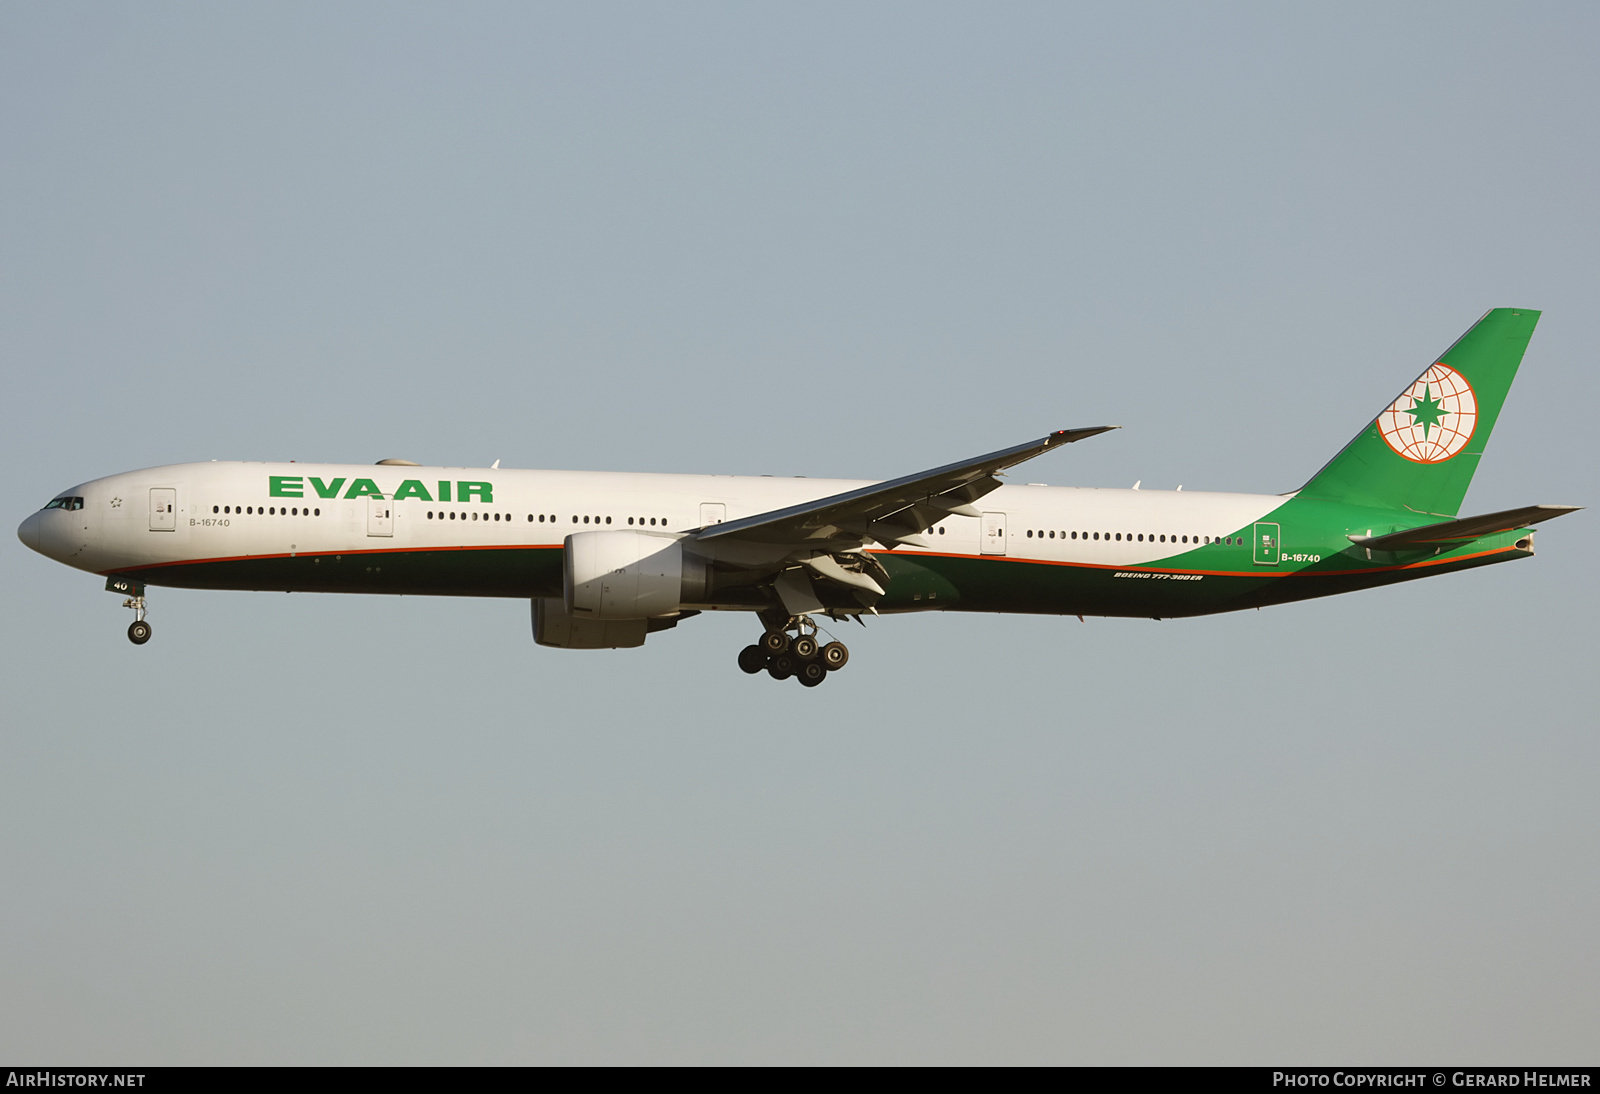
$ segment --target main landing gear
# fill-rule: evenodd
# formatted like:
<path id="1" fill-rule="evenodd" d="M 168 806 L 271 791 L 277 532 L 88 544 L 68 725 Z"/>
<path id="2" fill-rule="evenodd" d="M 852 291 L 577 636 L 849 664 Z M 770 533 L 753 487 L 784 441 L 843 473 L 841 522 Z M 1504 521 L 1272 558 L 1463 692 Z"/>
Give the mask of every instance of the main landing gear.
<path id="1" fill-rule="evenodd" d="M 815 687 L 824 681 L 830 672 L 839 670 L 849 662 L 849 652 L 845 645 L 837 640 L 819 645 L 816 625 L 808 616 L 791 617 L 782 627 L 773 627 L 765 632 L 758 643 L 745 647 L 738 655 L 739 668 L 750 675 L 765 670 L 773 679 L 781 680 L 794 677 L 805 687 Z"/>

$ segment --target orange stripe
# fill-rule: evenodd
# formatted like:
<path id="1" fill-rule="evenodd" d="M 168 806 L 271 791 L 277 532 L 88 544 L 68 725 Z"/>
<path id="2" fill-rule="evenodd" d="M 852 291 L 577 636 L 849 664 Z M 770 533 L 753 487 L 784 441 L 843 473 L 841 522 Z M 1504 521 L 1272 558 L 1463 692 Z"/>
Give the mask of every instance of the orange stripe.
<path id="1" fill-rule="evenodd" d="M 1433 558 L 1408 564 L 1339 571 L 1280 571 L 1250 570 L 1228 571 L 1156 567 L 1138 563 L 1122 565 L 1028 558 L 994 555 L 974 555 L 958 553 L 889 551 L 868 552 L 874 554 L 886 554 L 909 558 L 941 557 L 985 561 L 1005 561 L 1038 565 L 1105 570 L 1136 570 L 1153 573 L 1192 574 L 1210 576 L 1281 578 L 1301 577 L 1349 576 L 1398 571 L 1441 565 L 1478 558 L 1514 550 L 1509 546 L 1450 558 Z"/>
<path id="2" fill-rule="evenodd" d="M 307 557 L 341 557 L 345 555 L 414 554 L 448 551 L 561 549 L 561 544 L 512 544 L 508 545 L 445 545 L 428 548 L 384 548 L 310 552 L 302 551 L 257 555 L 230 556 L 157 562 L 97 572 L 102 576 L 176 566 Z"/>
<path id="3" fill-rule="evenodd" d="M 935 557 L 1100 570 L 1137 570 L 1141 572 L 1212 576 L 1273 578 L 1351 576 L 1408 570 L 1449 564 L 1511 551 L 1516 548 L 1508 546 L 1461 556 L 1429 559 L 1407 564 L 1338 571 L 1284 571 L 1176 569 L 1134 563 L 1122 565 L 944 552 L 869 551 L 911 559 Z M 562 544 L 503 544 L 499 545 L 443 545 L 425 548 L 379 548 L 216 557 L 157 562 L 97 572 L 101 576 L 179 566 L 306 557 L 341 557 L 345 555 L 420 554 L 448 551 L 508 550 L 561 550 Z"/>

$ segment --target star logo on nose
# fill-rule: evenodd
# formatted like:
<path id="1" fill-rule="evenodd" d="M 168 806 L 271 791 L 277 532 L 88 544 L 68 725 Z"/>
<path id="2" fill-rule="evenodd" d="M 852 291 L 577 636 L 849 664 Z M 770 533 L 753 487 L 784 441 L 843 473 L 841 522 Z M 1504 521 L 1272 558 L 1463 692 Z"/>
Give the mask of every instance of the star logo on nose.
<path id="1" fill-rule="evenodd" d="M 122 503 L 122 498 L 119 496 L 111 498 L 109 503 L 111 508 L 115 509 L 120 507 Z"/>

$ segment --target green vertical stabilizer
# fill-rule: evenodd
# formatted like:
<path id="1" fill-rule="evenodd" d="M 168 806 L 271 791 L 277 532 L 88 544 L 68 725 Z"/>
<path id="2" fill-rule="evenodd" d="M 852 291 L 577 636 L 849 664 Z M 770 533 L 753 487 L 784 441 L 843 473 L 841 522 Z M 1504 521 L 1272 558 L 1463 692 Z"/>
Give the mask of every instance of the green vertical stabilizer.
<path id="1" fill-rule="evenodd" d="M 1301 497 L 1449 516 L 1456 516 L 1541 313 L 1530 309 L 1498 308 L 1487 313 L 1298 492 Z"/>

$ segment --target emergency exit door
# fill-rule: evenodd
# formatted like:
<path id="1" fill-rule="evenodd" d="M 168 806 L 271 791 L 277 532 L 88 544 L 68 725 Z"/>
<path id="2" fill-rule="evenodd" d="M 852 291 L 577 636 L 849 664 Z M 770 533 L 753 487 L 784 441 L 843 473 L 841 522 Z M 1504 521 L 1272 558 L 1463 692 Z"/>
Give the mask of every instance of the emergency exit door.
<path id="1" fill-rule="evenodd" d="M 394 524 L 393 501 L 380 497 L 368 496 L 367 533 L 370 536 L 392 537 Z"/>
<path id="2" fill-rule="evenodd" d="M 153 531 L 176 531 L 177 522 L 175 508 L 176 492 L 175 488 L 152 488 L 150 494 L 149 528 Z"/>
<path id="3" fill-rule="evenodd" d="M 982 516 L 981 543 L 980 550 L 982 555 L 1003 555 L 1007 554 L 1006 529 L 1006 513 L 983 512 Z"/>
<path id="4" fill-rule="evenodd" d="M 1256 523 L 1254 527 L 1255 541 L 1254 560 L 1257 565 L 1277 565 L 1280 558 L 1280 526 L 1276 523 Z"/>

